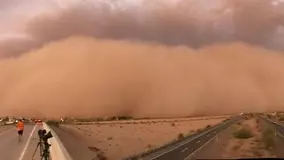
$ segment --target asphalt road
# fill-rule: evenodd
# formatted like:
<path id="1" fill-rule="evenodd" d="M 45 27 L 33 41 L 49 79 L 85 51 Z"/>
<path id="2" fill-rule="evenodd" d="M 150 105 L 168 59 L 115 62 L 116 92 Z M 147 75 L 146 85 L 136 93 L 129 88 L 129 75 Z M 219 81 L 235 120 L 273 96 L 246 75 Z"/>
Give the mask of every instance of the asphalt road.
<path id="1" fill-rule="evenodd" d="M 90 160 L 95 159 L 96 155 L 97 156 L 96 152 L 93 151 L 88 148 L 92 146 L 92 145 L 88 143 L 88 139 L 83 139 L 81 135 L 69 129 L 62 126 L 58 128 L 59 127 L 54 127 L 50 126 L 60 139 L 62 143 L 73 160 Z"/>
<path id="2" fill-rule="evenodd" d="M 274 127 L 274 129 L 283 135 L 284 135 L 284 126 L 281 124 L 273 121 L 265 117 L 261 116 L 259 117 L 261 118 L 267 122 Z"/>
<path id="3" fill-rule="evenodd" d="M 238 116 L 232 119 L 205 131 L 201 132 L 201 133 L 194 136 L 189 137 L 182 141 L 176 144 L 157 151 L 148 155 L 142 157 L 141 159 L 146 160 L 186 160 L 190 159 L 192 155 L 202 147 L 207 144 L 210 140 L 217 136 L 218 134 L 229 126 L 237 121 L 242 117 Z M 130 158 L 133 159 L 140 159 L 138 158 Z"/>
<path id="4" fill-rule="evenodd" d="M 0 126 L 0 159 L 7 160 L 32 160 L 32 156 L 37 145 L 38 141 L 38 137 L 37 130 L 41 128 L 41 126 L 39 125 L 25 125 L 25 128 L 23 136 L 21 142 L 18 141 L 17 131 L 15 127 L 13 126 Z M 39 151 L 40 150 L 38 150 L 34 158 L 34 160 L 40 160 Z"/>

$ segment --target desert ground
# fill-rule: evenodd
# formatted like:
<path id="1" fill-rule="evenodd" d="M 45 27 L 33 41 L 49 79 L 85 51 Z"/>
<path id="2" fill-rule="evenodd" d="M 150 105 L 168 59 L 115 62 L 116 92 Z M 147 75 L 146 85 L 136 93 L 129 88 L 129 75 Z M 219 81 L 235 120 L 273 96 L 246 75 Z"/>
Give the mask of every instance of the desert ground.
<path id="1" fill-rule="evenodd" d="M 221 158 L 219 159 L 242 158 L 254 158 L 283 157 L 282 149 L 283 147 L 283 138 L 278 137 L 274 129 L 269 125 L 262 120 L 254 117 L 251 117 L 231 126 L 221 133 L 206 146 L 197 152 L 194 156 L 196 158 L 216 159 Z"/>
<path id="2" fill-rule="evenodd" d="M 150 119 L 144 120 L 114 121 L 90 123 L 86 124 L 81 122 L 77 125 L 64 124 L 59 127 L 54 129 L 61 139 L 63 143 L 72 156 L 72 157 L 76 157 L 77 149 L 74 149 L 74 146 L 68 146 L 69 141 L 72 140 L 78 139 L 78 143 L 84 144 L 86 149 L 88 148 L 95 152 L 98 152 L 110 160 L 115 160 L 120 159 L 143 152 L 161 146 L 186 135 L 195 133 L 200 130 L 217 124 L 230 117 L 231 116 L 218 116 L 214 117 L 183 118 L 175 119 L 158 119 L 152 120 Z M 73 135 L 68 139 L 66 134 L 67 132 Z M 78 155 L 78 159 L 82 155 L 82 152 Z M 74 152 L 70 152 L 70 150 L 74 150 Z M 87 156 L 86 152 L 85 156 Z"/>

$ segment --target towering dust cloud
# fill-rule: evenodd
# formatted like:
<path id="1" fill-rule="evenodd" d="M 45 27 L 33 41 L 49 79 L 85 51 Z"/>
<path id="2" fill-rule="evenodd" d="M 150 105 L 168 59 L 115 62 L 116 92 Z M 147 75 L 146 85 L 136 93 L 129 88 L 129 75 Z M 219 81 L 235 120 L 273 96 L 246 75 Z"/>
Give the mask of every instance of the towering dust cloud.
<path id="1" fill-rule="evenodd" d="M 84 3 L 75 5 L 70 8 L 57 11 L 52 14 L 41 15 L 28 22 L 25 30 L 28 40 L 19 40 L 13 39 L 0 42 L 0 103 L 1 115 L 21 115 L 50 117 L 69 116 L 85 117 L 90 116 L 106 116 L 125 115 L 137 117 L 174 117 L 198 115 L 212 115 L 251 111 L 260 112 L 266 111 L 283 110 L 284 102 L 284 62 L 283 51 L 284 20 L 283 3 L 276 0 L 271 1 L 219 0 L 179 0 L 168 2 L 161 0 L 139 0 L 135 5 L 125 0 L 115 1 L 105 0 L 96 2 L 85 0 Z M 275 51 L 268 48 L 277 49 L 281 51 Z"/>
<path id="2" fill-rule="evenodd" d="M 185 47 L 170 47 L 162 45 L 138 43 L 123 41 L 100 40 L 89 37 L 73 37 L 60 41 L 51 43 L 38 50 L 23 54 L 19 58 L 1 60 L 0 65 L 1 109 L 3 114 L 11 114 L 51 116 L 100 116 L 129 115 L 139 117 L 150 117 L 204 115 L 232 113 L 246 111 L 257 111 L 282 110 L 284 103 L 283 97 L 284 91 L 284 56 L 265 49 L 239 43 L 235 43 L 228 45 L 215 45 L 196 50 Z"/>

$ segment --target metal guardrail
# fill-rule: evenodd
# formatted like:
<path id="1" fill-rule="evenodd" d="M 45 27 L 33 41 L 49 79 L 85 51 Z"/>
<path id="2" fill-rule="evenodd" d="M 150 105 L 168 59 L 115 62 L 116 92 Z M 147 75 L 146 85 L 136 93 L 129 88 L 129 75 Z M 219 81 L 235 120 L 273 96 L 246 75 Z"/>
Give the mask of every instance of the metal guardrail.
<path id="1" fill-rule="evenodd" d="M 172 150 L 170 149 L 175 148 L 184 145 L 184 144 L 194 140 L 199 137 L 215 130 L 222 130 L 226 128 L 230 125 L 234 123 L 238 120 L 242 118 L 242 116 L 238 116 L 240 115 L 234 117 L 216 125 L 212 127 L 208 128 L 206 128 L 200 132 L 190 135 L 180 140 L 177 140 L 164 145 L 156 148 L 149 151 L 134 155 L 131 156 L 124 159 L 125 160 L 135 160 L 142 159 L 147 156 L 148 156 L 157 152 L 167 152 L 167 150 Z"/>

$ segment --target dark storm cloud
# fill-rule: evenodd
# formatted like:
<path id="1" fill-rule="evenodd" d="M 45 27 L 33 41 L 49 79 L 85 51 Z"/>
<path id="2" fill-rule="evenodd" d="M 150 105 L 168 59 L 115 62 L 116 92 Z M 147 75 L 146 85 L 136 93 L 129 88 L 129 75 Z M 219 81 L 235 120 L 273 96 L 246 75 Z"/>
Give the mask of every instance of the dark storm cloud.
<path id="1" fill-rule="evenodd" d="M 284 12 L 281 11 L 284 10 L 284 6 L 280 4 L 279 6 L 274 6 L 271 0 L 249 0 L 251 1 L 243 0 L 239 0 L 235 1 L 229 1 L 229 6 L 233 8 L 235 13 L 234 12 L 233 19 L 235 31 L 235 39 L 261 45 L 264 44 L 273 37 L 278 27 L 282 25 L 284 26 Z"/>
<path id="2" fill-rule="evenodd" d="M 232 40 L 243 41 L 263 45 L 273 36 L 278 26 L 284 24 L 283 13 L 280 12 L 283 7 L 275 7 L 270 0 L 262 0 L 264 1 L 253 0 L 247 1 L 242 0 L 228 1 L 223 7 L 224 10 L 217 14 L 215 13 L 215 19 L 220 21 L 219 28 L 223 25 L 228 25 L 226 19 L 232 18 L 232 28 L 235 32 L 231 35 L 225 36 L 221 34 L 226 34 L 215 27 L 216 23 L 210 19 L 203 19 L 193 12 L 196 7 L 192 1 L 181 1 L 175 6 L 164 6 L 157 2 L 151 5 L 151 10 L 148 3 L 143 3 L 138 10 L 129 9 L 123 10 L 113 10 L 110 6 L 104 5 L 88 7 L 83 5 L 72 8 L 50 16 L 43 17 L 39 17 L 29 24 L 27 31 L 38 39 L 43 41 L 56 39 L 78 34 L 85 35 L 91 35 L 97 37 L 116 39 L 133 39 L 149 41 L 155 41 L 168 44 L 184 44 L 197 47 L 225 40 Z M 231 9 L 232 16 L 220 17 L 225 14 L 226 9 Z M 210 12 L 204 12 L 204 14 L 210 14 Z"/>
<path id="3" fill-rule="evenodd" d="M 151 1 L 144 0 L 139 7 L 129 8 L 120 8 L 114 0 L 112 5 L 98 1 L 92 4 L 81 4 L 68 9 L 62 10 L 49 15 L 42 15 L 37 17 L 27 24 L 26 32 L 36 39 L 29 43 L 24 42 L 18 43 L 16 48 L 10 46 L 12 42 L 7 43 L 0 45 L 1 50 L 0 55 L 12 55 L 47 42 L 64 38 L 76 35 L 83 35 L 92 36 L 97 38 L 118 39 L 124 39 L 142 41 L 152 41 L 170 45 L 187 45 L 191 47 L 200 47 L 214 43 L 224 42 L 241 41 L 268 47 L 272 46 L 277 49 L 283 49 L 283 43 L 271 44 L 279 26 L 284 25 L 284 18 L 283 7 L 280 3 L 278 6 L 272 5 L 271 0 L 237 0 L 233 1 L 229 0 L 225 0 L 223 5 L 216 9 L 209 11 L 204 9 L 206 3 L 203 3 L 202 9 L 197 9 L 201 5 L 197 5 L 198 0 L 192 0 L 188 1 L 184 0 L 179 1 L 176 5 L 168 5 L 162 1 Z M 213 0 L 217 2 L 221 0 Z"/>

